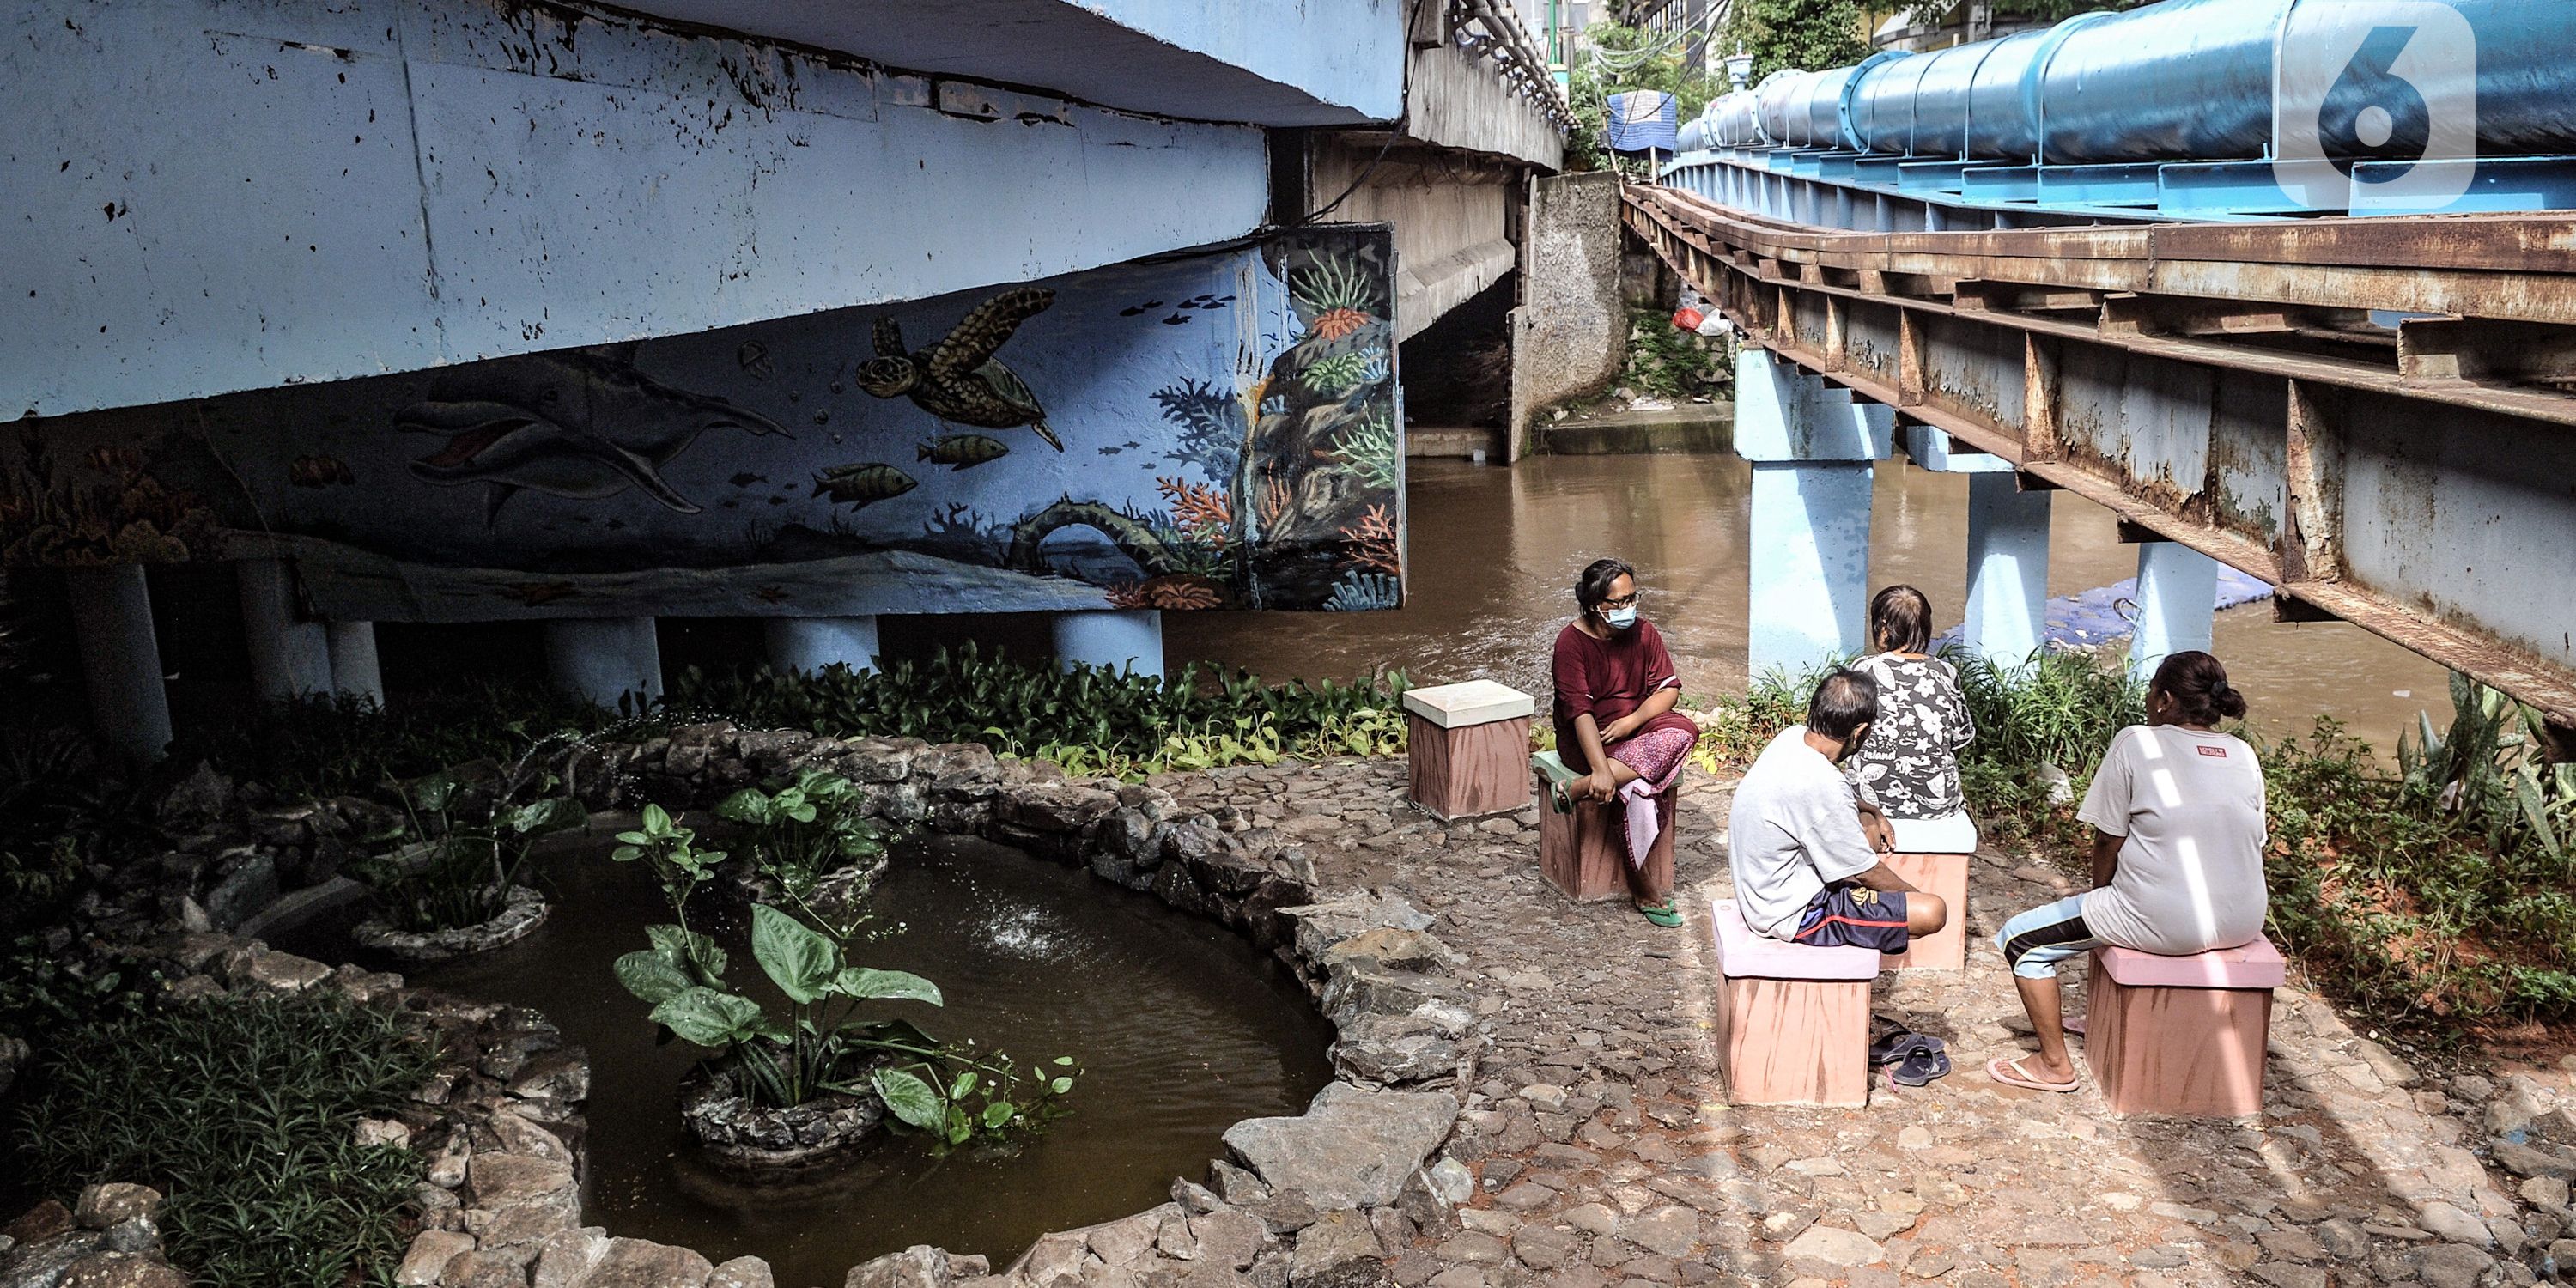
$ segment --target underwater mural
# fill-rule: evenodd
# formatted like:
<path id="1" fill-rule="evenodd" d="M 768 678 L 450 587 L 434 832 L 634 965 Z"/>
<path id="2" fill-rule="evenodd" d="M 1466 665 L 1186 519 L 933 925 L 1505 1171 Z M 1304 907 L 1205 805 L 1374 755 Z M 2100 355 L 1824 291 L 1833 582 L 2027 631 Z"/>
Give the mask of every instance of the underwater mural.
<path id="1" fill-rule="evenodd" d="M 1399 607 L 1404 589 L 1403 453 L 1392 325 L 1392 245 L 1384 226 L 1337 226 L 1031 283 L 656 339 L 13 425 L 0 433 L 0 564 L 29 567 L 281 556 L 293 560 L 317 613 L 345 620 L 440 621 L 608 615 L 824 615 L 1099 608 L 1360 610 Z"/>

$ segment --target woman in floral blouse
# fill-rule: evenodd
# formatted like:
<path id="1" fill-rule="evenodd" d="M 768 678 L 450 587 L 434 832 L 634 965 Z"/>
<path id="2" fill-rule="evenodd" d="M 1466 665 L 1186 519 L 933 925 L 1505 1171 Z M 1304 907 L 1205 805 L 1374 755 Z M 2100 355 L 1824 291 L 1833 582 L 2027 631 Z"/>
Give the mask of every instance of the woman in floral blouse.
<path id="1" fill-rule="evenodd" d="M 1880 652 L 1853 665 L 1878 685 L 1879 715 L 1863 748 L 1846 763 L 1846 772 L 1864 801 L 1874 804 L 1903 833 L 1939 835 L 1967 824 L 1956 754 L 1973 741 L 1976 731 L 1954 667 L 1928 655 L 1931 613 L 1927 597 L 1909 585 L 1883 588 L 1873 599 L 1870 611 L 1871 636 Z M 1906 828 L 1904 823 L 1938 821 L 1950 826 L 1938 829 Z M 1973 825 L 1966 826 L 1966 849 L 1974 849 Z M 1913 850 L 1918 843 L 1900 837 L 1899 849 Z"/>

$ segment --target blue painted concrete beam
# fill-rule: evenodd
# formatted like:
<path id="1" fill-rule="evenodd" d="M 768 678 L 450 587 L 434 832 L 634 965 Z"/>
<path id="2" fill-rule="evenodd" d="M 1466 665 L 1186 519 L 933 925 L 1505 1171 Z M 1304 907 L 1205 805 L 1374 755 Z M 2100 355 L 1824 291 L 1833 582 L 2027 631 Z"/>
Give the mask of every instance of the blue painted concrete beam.
<path id="1" fill-rule="evenodd" d="M 1748 674 L 1795 673 L 1826 659 L 1857 652 L 1864 646 L 1873 463 L 1892 452 L 1893 409 L 1864 402 L 1766 351 L 1748 348 L 1738 356 L 1735 451 L 1752 463 Z"/>

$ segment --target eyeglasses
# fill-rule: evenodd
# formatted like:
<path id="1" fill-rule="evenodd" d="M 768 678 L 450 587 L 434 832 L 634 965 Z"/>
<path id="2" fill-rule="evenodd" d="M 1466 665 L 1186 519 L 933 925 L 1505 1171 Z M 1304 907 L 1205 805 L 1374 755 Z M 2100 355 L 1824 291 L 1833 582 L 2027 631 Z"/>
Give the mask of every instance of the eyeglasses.
<path id="1" fill-rule="evenodd" d="M 1602 606 L 1613 609 L 1622 609 L 1636 606 L 1639 601 L 1639 594 L 1634 593 L 1623 598 L 1607 599 L 1602 602 Z"/>

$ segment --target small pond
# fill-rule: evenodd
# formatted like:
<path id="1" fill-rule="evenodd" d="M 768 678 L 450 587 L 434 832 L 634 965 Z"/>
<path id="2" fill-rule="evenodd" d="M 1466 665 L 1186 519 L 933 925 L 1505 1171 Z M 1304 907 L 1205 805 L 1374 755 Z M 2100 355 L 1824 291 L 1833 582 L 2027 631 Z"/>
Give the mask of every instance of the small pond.
<path id="1" fill-rule="evenodd" d="M 593 1064 L 584 1219 L 615 1234 L 686 1245 L 718 1261 L 744 1253 L 768 1258 L 782 1284 L 838 1284 L 851 1264 L 918 1243 L 989 1255 L 998 1269 L 1043 1233 L 1127 1215 L 1165 1200 L 1174 1176 L 1201 1177 L 1226 1128 L 1246 1117 L 1297 1113 L 1330 1079 L 1330 1028 L 1286 970 L 1222 927 L 1071 869 L 982 842 L 941 838 L 900 848 L 871 905 L 875 920 L 849 948 L 853 963 L 918 972 L 941 986 L 948 1005 L 889 1004 L 943 1038 L 968 1039 L 1009 1052 L 1025 1067 L 1070 1054 L 1085 1068 L 1068 1116 L 999 1158 L 963 1151 L 936 1158 L 919 1138 L 883 1139 L 855 1161 L 783 1186 L 746 1186 L 695 1161 L 675 1111 L 676 1089 L 696 1057 L 684 1044 L 658 1045 L 644 1008 L 615 981 L 610 964 L 668 912 L 644 871 L 608 860 L 602 840 L 556 851 L 543 880 L 555 908 L 529 938 L 478 957 L 412 972 L 414 983 L 539 1009 L 588 1050 Z M 734 950 L 737 976 L 754 976 L 739 901 L 691 917 Z"/>

